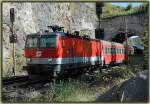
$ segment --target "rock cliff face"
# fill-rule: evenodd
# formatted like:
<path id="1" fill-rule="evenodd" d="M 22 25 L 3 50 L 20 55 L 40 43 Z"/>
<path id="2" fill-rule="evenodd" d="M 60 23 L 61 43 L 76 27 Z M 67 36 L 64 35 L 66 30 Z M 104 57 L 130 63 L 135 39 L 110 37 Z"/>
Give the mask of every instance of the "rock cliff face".
<path id="1" fill-rule="evenodd" d="M 70 31 L 86 29 L 94 30 L 95 26 L 95 21 L 96 17 L 95 12 L 95 4 L 93 3 L 55 3 L 51 2 L 47 3 L 8 3 L 4 2 L 2 6 L 3 10 L 3 57 L 3 62 L 4 70 L 12 61 L 12 56 L 11 58 L 12 50 L 12 46 L 9 42 L 10 28 L 10 21 L 9 12 L 10 8 L 15 8 L 15 19 L 14 26 L 15 30 L 14 30 L 18 37 L 18 41 L 16 45 L 16 56 L 17 54 L 21 55 L 23 52 L 24 45 L 25 43 L 26 35 L 32 33 L 33 33 L 46 30 L 48 25 L 57 25 L 65 27 L 66 30 L 72 30 Z"/>
<path id="2" fill-rule="evenodd" d="M 4 2 L 2 6 L 2 15 L 3 15 L 2 19 L 3 25 L 2 24 L 3 34 L 3 66 L 4 70 L 6 67 L 12 61 L 7 61 L 13 58 L 11 57 L 12 51 L 12 47 L 10 43 L 9 42 L 10 28 L 10 24 L 9 9 L 11 8 L 15 8 L 15 21 L 14 26 L 15 30 L 14 30 L 18 37 L 18 41 L 16 45 L 16 55 L 21 56 L 22 56 L 25 41 L 27 33 L 28 34 L 46 30 L 48 25 L 59 25 L 65 27 L 66 30 L 74 31 L 75 30 L 90 30 L 90 36 L 91 34 L 94 39 L 94 29 L 98 26 L 97 17 L 95 11 L 95 3 L 82 3 L 76 2 L 69 3 L 65 2 L 61 3 L 47 2 L 48 3 L 34 2 L 14 3 L 10 3 Z M 106 20 L 102 22 L 102 27 L 104 27 L 105 31 L 105 39 L 110 39 L 111 35 L 116 33 L 120 27 L 124 29 L 124 23 L 122 20 L 123 17 L 114 17 L 116 18 L 111 18 Z M 143 31 L 143 27 L 145 23 L 147 20 L 147 15 L 143 14 L 142 15 L 138 15 L 128 16 L 127 17 L 129 28 L 135 32 L 139 35 L 144 32 Z"/>

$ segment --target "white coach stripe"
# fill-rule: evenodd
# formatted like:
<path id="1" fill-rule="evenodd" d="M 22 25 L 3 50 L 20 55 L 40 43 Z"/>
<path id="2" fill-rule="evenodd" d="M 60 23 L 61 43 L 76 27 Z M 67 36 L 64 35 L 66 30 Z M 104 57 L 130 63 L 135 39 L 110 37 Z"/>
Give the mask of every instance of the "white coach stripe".
<path id="1" fill-rule="evenodd" d="M 100 57 L 99 56 L 97 57 L 82 57 L 68 58 L 32 58 L 32 60 L 31 61 L 27 61 L 27 63 L 34 64 L 62 64 L 75 63 L 90 62 L 94 63 L 96 61 L 100 61 Z"/>

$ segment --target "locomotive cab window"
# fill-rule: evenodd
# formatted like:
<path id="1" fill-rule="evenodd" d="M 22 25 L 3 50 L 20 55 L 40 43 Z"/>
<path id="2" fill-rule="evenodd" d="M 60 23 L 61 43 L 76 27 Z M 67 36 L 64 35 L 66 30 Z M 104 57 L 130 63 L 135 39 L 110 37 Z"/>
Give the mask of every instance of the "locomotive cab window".
<path id="1" fill-rule="evenodd" d="M 27 36 L 27 38 L 25 47 L 28 48 L 39 48 L 37 47 L 44 48 L 56 48 L 57 46 L 58 40 L 58 36 L 42 35 L 44 36 L 39 37 L 39 35 L 31 35 Z"/>
<path id="2" fill-rule="evenodd" d="M 53 36 L 48 35 L 44 36 L 41 36 L 40 41 L 40 48 L 56 48 L 57 46 L 58 41 L 58 37 L 57 36 Z"/>
<path id="3" fill-rule="evenodd" d="M 28 48 L 36 48 L 38 45 L 38 37 L 32 36 L 28 36 L 27 38 L 25 47 Z"/>

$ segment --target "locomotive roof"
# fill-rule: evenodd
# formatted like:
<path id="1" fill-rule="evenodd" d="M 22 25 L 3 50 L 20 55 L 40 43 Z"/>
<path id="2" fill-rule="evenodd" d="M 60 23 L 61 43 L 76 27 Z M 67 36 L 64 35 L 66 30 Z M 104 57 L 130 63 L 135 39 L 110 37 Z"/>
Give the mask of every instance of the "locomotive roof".
<path id="1" fill-rule="evenodd" d="M 45 32 L 43 33 L 33 33 L 28 35 L 58 35 L 65 36 L 64 32 Z"/>
<path id="2" fill-rule="evenodd" d="M 107 44 L 121 45 L 122 45 L 124 44 L 113 42 L 108 41 L 104 40 L 96 39 L 85 38 L 81 36 L 73 35 L 68 35 L 67 33 L 61 32 L 43 32 L 45 33 L 41 33 L 41 35 L 54 35 L 65 36 L 74 38 L 83 39 L 90 40 L 101 41 Z M 28 34 L 33 36 L 40 35 L 40 33 L 39 33 L 31 33 L 33 34 Z"/>

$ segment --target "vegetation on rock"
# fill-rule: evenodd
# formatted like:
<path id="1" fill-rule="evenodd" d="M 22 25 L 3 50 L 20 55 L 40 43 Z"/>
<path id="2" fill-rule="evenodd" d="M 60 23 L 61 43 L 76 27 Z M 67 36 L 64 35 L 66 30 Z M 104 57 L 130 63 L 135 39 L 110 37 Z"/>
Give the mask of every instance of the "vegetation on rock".
<path id="1" fill-rule="evenodd" d="M 125 7 L 116 6 L 106 2 L 107 3 L 104 3 L 103 11 L 102 15 L 102 19 L 109 18 L 117 16 L 125 15 L 138 14 L 146 12 L 148 12 L 148 3 L 144 3 L 143 5 L 136 7 L 132 7 L 132 5 L 127 5 L 129 6 Z"/>
<path id="2" fill-rule="evenodd" d="M 148 23 L 146 23 L 144 28 L 144 32 L 141 39 L 142 41 L 142 43 L 144 47 L 144 65 L 145 69 L 148 69 L 148 66 L 149 62 L 148 64 L 149 60 L 149 30 Z"/>

